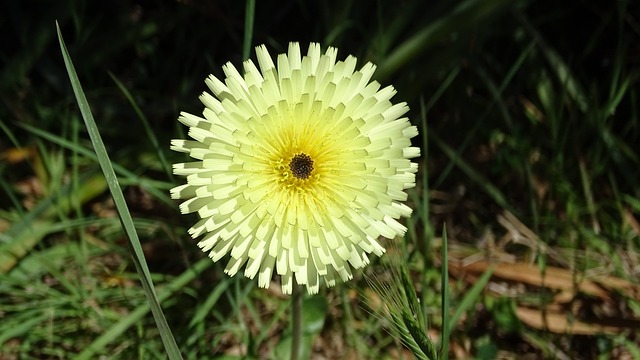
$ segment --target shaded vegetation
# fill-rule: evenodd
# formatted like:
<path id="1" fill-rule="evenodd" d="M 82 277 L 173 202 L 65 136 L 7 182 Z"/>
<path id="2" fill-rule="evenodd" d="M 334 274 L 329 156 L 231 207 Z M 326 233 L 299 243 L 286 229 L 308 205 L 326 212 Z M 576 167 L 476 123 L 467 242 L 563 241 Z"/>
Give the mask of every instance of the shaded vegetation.
<path id="1" fill-rule="evenodd" d="M 463 1 L 257 1 L 251 45 L 266 43 L 272 54 L 284 51 L 289 41 L 312 42 L 339 47 L 339 59 L 351 54 L 378 65 L 377 80 L 397 87 L 396 101 L 408 101 L 411 119 L 421 129 L 416 144 L 422 147 L 418 186 L 409 194 L 415 216 L 408 220 L 409 234 L 364 273 L 383 282 L 393 281 L 385 267 L 404 262 L 419 300 L 418 322 L 437 344 L 444 328 L 450 329 L 449 358 L 538 358 L 583 359 L 640 358 L 640 285 L 640 108 L 640 4 L 632 1 L 467 0 Z M 56 39 L 55 20 L 59 23 L 131 211 L 169 324 L 185 358 L 280 358 L 290 339 L 288 299 L 273 285 L 269 291 L 257 289 L 253 280 L 225 277 L 220 265 L 209 262 L 185 232 L 194 219 L 180 215 L 167 190 L 176 184 L 168 169 L 185 158 L 168 150 L 169 139 L 185 137 L 176 119 L 179 111 L 202 112 L 198 96 L 209 73 L 222 77 L 221 66 L 228 60 L 239 66 L 244 56 L 245 2 L 224 1 L 25 2 L 10 0 L 0 4 L 0 352 L 0 358 L 70 358 L 81 353 L 86 358 L 165 358 L 164 350 L 136 274 L 126 240 L 75 102 Z M 352 281 L 305 300 L 305 331 L 311 354 L 319 358 L 412 358 L 395 333 L 379 295 L 360 274 Z M 450 323 L 441 323 L 442 226 L 448 236 Z M 406 294 L 411 298 L 411 285 L 405 277 Z"/>

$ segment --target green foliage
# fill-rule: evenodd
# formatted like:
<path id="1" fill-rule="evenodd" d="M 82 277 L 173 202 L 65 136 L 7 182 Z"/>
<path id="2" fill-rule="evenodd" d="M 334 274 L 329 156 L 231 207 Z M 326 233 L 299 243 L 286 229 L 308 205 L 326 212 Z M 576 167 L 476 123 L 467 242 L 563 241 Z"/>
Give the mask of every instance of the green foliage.
<path id="1" fill-rule="evenodd" d="M 415 216 L 407 221 L 407 237 L 396 245 L 401 254 L 390 253 L 364 270 L 390 297 L 388 318 L 370 315 L 378 299 L 362 276 L 305 301 L 306 349 L 311 356 L 369 358 L 437 358 L 444 343 L 450 349 L 441 356 L 483 358 L 530 356 L 536 358 L 610 358 L 619 353 L 639 358 L 639 335 L 627 329 L 618 333 L 575 336 L 551 333 L 520 322 L 518 306 L 544 306 L 554 301 L 558 292 L 497 279 L 491 268 L 472 275 L 458 271 L 459 265 L 488 260 L 537 264 L 541 272 L 559 266 L 573 273 L 575 282 L 602 274 L 637 282 L 640 205 L 640 135 L 637 1 L 578 2 L 480 0 L 399 2 L 354 0 L 339 2 L 271 1 L 105 2 L 65 1 L 28 3 L 10 0 L 0 4 L 0 189 L 0 358 L 167 358 L 160 335 L 172 334 L 184 358 L 277 358 L 288 351 L 290 303 L 275 292 L 256 289 L 255 282 L 239 277 L 228 279 L 219 266 L 203 256 L 185 232 L 192 220 L 180 215 L 167 190 L 174 185 L 169 164 L 184 160 L 168 150 L 169 138 L 185 138 L 175 119 L 181 109 L 196 113 L 202 109 L 197 98 L 207 74 L 221 75 L 221 65 L 228 60 L 239 66 L 263 42 L 275 53 L 285 50 L 289 41 L 314 42 L 339 47 L 339 58 L 351 54 L 379 65 L 375 77 L 384 85 L 393 84 L 398 92 L 394 100 L 409 102 L 411 121 L 419 127 L 421 152 L 418 186 L 408 194 Z M 98 134 L 80 118 L 56 35 L 57 19 L 88 101 L 105 147 L 97 156 L 90 138 Z M 615 308 L 617 319 L 640 318 L 638 300 L 625 291 L 611 291 L 606 307 L 581 293 L 572 300 L 568 313 L 577 308 L 593 317 Z M 145 258 L 171 332 L 158 330 L 135 269 Z M 125 196 L 115 204 L 110 199 L 109 184 L 102 175 L 98 158 L 107 154 Z M 128 207 L 127 230 L 140 238 L 137 260 L 131 259 L 115 207 Z M 446 225 L 447 241 L 440 237 L 442 225 Z"/>

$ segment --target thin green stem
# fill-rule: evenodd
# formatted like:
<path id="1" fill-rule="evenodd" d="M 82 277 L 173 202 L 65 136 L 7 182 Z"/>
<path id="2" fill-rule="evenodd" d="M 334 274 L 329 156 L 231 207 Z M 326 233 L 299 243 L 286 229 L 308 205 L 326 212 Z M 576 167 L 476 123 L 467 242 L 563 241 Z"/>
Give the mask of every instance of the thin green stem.
<path id="1" fill-rule="evenodd" d="M 243 50 L 243 59 L 246 60 L 249 58 L 250 53 L 253 34 L 253 30 L 255 14 L 255 0 L 246 0 L 245 21 L 244 33 Z"/>
<path id="2" fill-rule="evenodd" d="M 292 320 L 292 324 L 293 332 L 292 341 L 291 360 L 299 360 L 300 356 L 302 336 L 302 300 L 303 298 L 301 286 L 294 282 L 293 289 L 292 299 L 293 305 Z"/>
<path id="3" fill-rule="evenodd" d="M 446 226 L 443 226 L 442 241 L 442 272 L 441 276 L 442 282 L 441 284 L 442 288 L 442 328 L 441 351 L 440 360 L 448 360 L 450 327 L 449 308 L 449 299 L 448 268 L 447 237 Z"/>
<path id="4" fill-rule="evenodd" d="M 423 99 L 421 99 L 421 126 L 423 142 L 422 146 L 423 166 L 421 166 L 422 176 L 422 194 L 423 198 L 422 221 L 424 228 L 424 236 L 422 240 L 422 255 L 425 268 L 432 267 L 432 250 L 433 230 L 429 221 L 430 200 L 429 195 L 429 173 L 427 164 L 429 155 L 428 130 L 426 119 L 428 111 Z M 421 310 L 421 316 L 426 328 L 428 328 L 428 323 L 427 312 L 429 291 L 425 290 L 429 288 L 428 278 L 425 271 L 422 276 Z"/>

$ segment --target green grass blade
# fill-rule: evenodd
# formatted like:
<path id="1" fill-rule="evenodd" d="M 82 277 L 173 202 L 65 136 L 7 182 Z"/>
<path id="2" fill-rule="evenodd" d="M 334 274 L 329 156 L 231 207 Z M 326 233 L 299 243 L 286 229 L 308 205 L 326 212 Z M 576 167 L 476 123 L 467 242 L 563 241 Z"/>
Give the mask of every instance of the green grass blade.
<path id="1" fill-rule="evenodd" d="M 253 34 L 253 30 L 255 14 L 255 0 L 246 0 L 245 23 L 244 29 L 243 52 L 243 59 L 245 60 L 249 59 L 251 48 Z"/>
<path id="2" fill-rule="evenodd" d="M 87 100 L 66 47 L 59 27 L 56 22 L 58 38 L 65 64 L 79 107 L 97 156 L 108 185 L 123 227 L 128 238 L 133 252 L 133 258 L 153 315 L 169 359 L 183 359 L 167 323 L 158 300 L 151 277 L 133 221 L 105 147 L 93 117 Z"/>
<path id="3" fill-rule="evenodd" d="M 23 313 L 24 319 L 17 319 L 23 321 L 18 321 L 14 320 L 10 322 L 8 321 L 2 324 L 0 328 L 0 346 L 13 338 L 19 338 L 28 331 L 32 331 L 33 328 L 39 324 L 47 320 L 47 315 L 41 315 L 33 317 L 29 317 L 30 313 L 26 311 Z"/>
<path id="4" fill-rule="evenodd" d="M 159 142 L 150 125 L 148 120 L 140 108 L 130 92 L 126 87 L 116 76 L 109 72 L 109 75 L 129 102 L 138 117 L 141 121 L 145 130 L 147 136 L 156 152 L 163 170 L 167 175 L 169 179 L 172 179 L 173 175 L 170 164 L 167 160 L 164 152 L 160 146 Z"/>
<path id="5" fill-rule="evenodd" d="M 193 328 L 198 324 L 203 323 L 207 315 L 211 313 L 215 305 L 222 296 L 223 294 L 228 288 L 230 284 L 230 281 L 224 281 L 219 284 L 209 295 L 204 302 L 199 305 L 199 308 L 189 323 L 189 328 Z"/>
<path id="6" fill-rule="evenodd" d="M 8 198 L 12 206 L 12 208 L 22 219 L 25 215 L 25 212 L 21 203 L 19 199 L 11 185 L 7 182 L 3 176 L 3 172 L 4 168 L 0 167 L 0 189 Z M 8 236 L 5 234 L 0 234 L 0 241 L 8 241 Z"/>
<path id="7" fill-rule="evenodd" d="M 508 5 L 512 4 L 512 1 L 506 0 L 468 0 L 459 3 L 449 14 L 438 19 L 418 32 L 398 46 L 394 51 L 389 54 L 385 61 L 381 63 L 376 73 L 376 80 L 383 82 L 393 74 L 411 61 L 425 52 L 444 38 L 448 36 L 452 33 L 459 32 L 468 27 L 474 26 L 481 22 L 486 20 L 492 15 L 500 11 Z"/>
<path id="8" fill-rule="evenodd" d="M 441 277 L 442 281 L 441 285 L 442 289 L 442 331 L 441 354 L 440 359 L 444 360 L 448 359 L 450 327 L 449 306 L 449 292 L 448 269 L 447 237 L 446 226 L 444 226 L 442 236 L 442 270 Z"/>
<path id="9" fill-rule="evenodd" d="M 557 50 L 548 45 L 542 36 L 538 31 L 531 23 L 523 13 L 516 13 L 517 17 L 531 36 L 536 42 L 541 52 L 546 59 L 550 67 L 553 71 L 567 93 L 572 98 L 583 113 L 587 111 L 590 107 L 587 94 L 580 83 L 571 70 L 571 68 L 564 60 Z"/>
<path id="10" fill-rule="evenodd" d="M 467 293 L 457 307 L 455 312 L 449 320 L 449 333 L 454 330 L 457 323 L 464 313 L 469 309 L 475 304 L 482 293 L 486 285 L 489 281 L 493 273 L 495 268 L 491 267 L 492 268 L 487 269 L 483 274 L 473 286 Z"/>
<path id="11" fill-rule="evenodd" d="M 487 194 L 491 196 L 496 203 L 501 207 L 510 211 L 513 211 L 505 196 L 499 188 L 494 185 L 484 176 L 480 172 L 476 170 L 465 161 L 460 154 L 450 147 L 432 131 L 429 134 L 431 140 L 433 140 L 436 144 L 449 158 L 453 164 L 457 166 L 462 171 L 472 180 L 481 186 Z"/>
<path id="12" fill-rule="evenodd" d="M 0 129 L 5 135 L 7 139 L 9 139 L 12 145 L 17 148 L 20 148 L 19 142 L 11 130 L 4 122 L 4 121 L 0 119 Z"/>

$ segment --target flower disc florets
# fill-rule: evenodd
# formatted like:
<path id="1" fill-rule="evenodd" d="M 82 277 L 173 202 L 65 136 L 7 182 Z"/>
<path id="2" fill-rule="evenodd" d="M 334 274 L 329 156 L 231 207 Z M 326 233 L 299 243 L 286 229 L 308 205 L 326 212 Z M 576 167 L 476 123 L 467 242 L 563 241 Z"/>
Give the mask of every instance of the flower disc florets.
<path id="1" fill-rule="evenodd" d="M 293 281 L 307 286 L 308 293 L 318 293 L 321 278 L 330 287 L 339 279 L 352 279 L 351 268 L 360 268 L 369 263 L 368 254 L 382 255 L 385 250 L 378 241 L 381 236 L 389 239 L 404 235 L 406 228 L 396 220 L 411 215 L 411 209 L 402 203 L 408 198 L 404 190 L 414 186 L 417 164 L 408 160 L 420 154 L 419 148 L 411 147 L 410 139 L 418 134 L 404 114 L 409 110 L 405 103 L 393 104 L 389 101 L 396 91 L 390 86 L 383 88 L 375 81 L 369 82 L 376 67 L 369 63 L 356 71 L 356 57 L 336 62 L 337 50 L 331 47 L 322 55 L 318 44 L 311 44 L 306 56 L 301 57 L 299 43 L 290 43 L 288 54 L 279 54 L 276 67 L 264 45 L 256 48 L 259 70 L 251 60 L 244 62 L 244 77 L 228 62 L 223 68 L 226 78 L 223 83 L 212 75 L 205 81 L 215 96 L 205 93 L 200 97 L 205 106 L 204 118 L 182 112 L 179 121 L 189 127 L 189 136 L 194 140 L 172 140 L 172 150 L 188 153 L 196 162 L 174 164 L 174 174 L 186 176 L 186 183 L 171 190 L 172 198 L 187 200 L 179 206 L 183 213 L 198 212 L 201 220 L 188 231 L 194 238 L 204 235 L 198 245 L 216 262 L 229 253 L 230 259 L 225 271 L 232 276 L 243 267 L 245 276 L 253 279 L 257 273 L 259 287 L 269 287 L 274 271 L 281 276 L 282 292 L 291 294 Z"/>
<path id="2" fill-rule="evenodd" d="M 289 164 L 289 168 L 292 173 L 296 178 L 305 180 L 309 178 L 310 175 L 313 170 L 313 160 L 307 155 L 302 153 L 294 156 L 291 160 Z"/>

